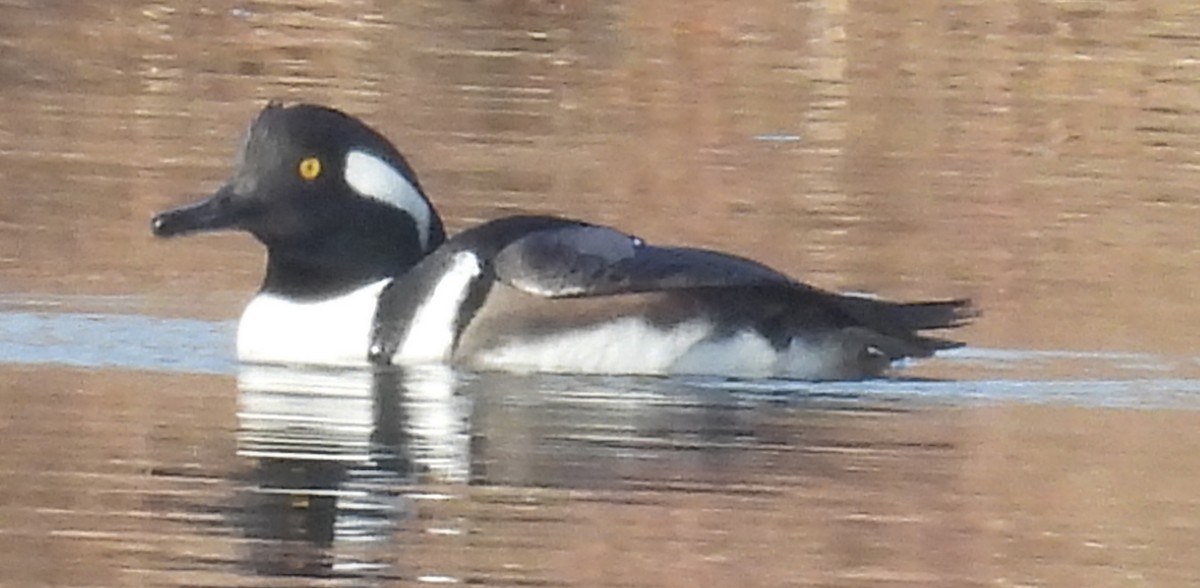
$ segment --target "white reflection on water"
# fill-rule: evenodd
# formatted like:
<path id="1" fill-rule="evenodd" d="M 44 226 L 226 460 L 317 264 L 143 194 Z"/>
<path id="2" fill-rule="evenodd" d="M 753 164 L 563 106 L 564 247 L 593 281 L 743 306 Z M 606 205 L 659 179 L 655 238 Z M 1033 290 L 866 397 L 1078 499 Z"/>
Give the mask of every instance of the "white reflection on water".
<path id="1" fill-rule="evenodd" d="M 298 569 L 311 576 L 357 576 L 383 578 L 395 572 L 387 564 L 396 549 L 391 540 L 417 501 L 440 498 L 408 491 L 417 483 L 464 484 L 471 478 L 471 395 L 458 393 L 459 376 L 447 368 L 396 369 L 308 368 L 245 364 L 238 368 L 238 454 L 253 464 L 238 507 L 230 511 L 232 525 L 248 538 L 263 539 L 246 560 L 255 564 L 254 572 L 275 574 Z"/>
<path id="2" fill-rule="evenodd" d="M 230 523 L 254 543 L 246 560 L 257 574 L 289 574 L 299 570 L 312 577 L 387 575 L 388 568 L 374 546 L 388 541 L 411 507 L 401 493 L 411 484 L 409 448 L 402 431 L 404 420 L 396 417 L 396 391 L 380 393 L 375 376 L 368 370 L 338 369 L 296 369 L 267 365 L 243 365 L 238 368 L 238 455 L 252 463 L 237 506 L 230 511 Z"/>

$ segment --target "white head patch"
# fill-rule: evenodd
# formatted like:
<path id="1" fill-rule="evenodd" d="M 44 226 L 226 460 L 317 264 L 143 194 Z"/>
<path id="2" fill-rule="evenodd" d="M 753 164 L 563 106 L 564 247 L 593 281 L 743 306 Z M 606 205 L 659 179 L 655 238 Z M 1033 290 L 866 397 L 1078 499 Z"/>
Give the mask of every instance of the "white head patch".
<path id="1" fill-rule="evenodd" d="M 417 226 L 421 246 L 424 251 L 428 246 L 432 212 L 430 206 L 414 185 L 390 164 L 376 156 L 360 150 L 351 150 L 346 157 L 344 176 L 346 181 L 355 191 L 364 196 L 396 207 L 408 213 L 414 220 Z"/>

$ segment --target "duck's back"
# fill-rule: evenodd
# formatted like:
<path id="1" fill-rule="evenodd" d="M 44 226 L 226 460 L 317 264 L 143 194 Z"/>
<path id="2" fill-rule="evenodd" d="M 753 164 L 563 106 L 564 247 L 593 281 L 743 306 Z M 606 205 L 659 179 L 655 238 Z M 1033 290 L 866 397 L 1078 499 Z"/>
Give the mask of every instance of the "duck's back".
<path id="1" fill-rule="evenodd" d="M 956 343 L 920 335 L 919 330 L 958 326 L 969 314 L 966 301 L 958 300 L 903 304 L 835 294 L 807 286 L 756 262 L 711 251 L 650 246 L 636 238 L 611 229 L 552 217 L 512 217 L 477 227 L 453 239 L 382 293 L 372 349 L 378 361 L 401 363 L 437 359 L 481 369 L 608 374 L 716 374 L 746 376 L 782 376 L 807 379 L 841 379 L 877 376 L 895 359 L 926 356 Z M 453 335 L 453 341 L 440 341 L 424 327 L 430 323 Z"/>

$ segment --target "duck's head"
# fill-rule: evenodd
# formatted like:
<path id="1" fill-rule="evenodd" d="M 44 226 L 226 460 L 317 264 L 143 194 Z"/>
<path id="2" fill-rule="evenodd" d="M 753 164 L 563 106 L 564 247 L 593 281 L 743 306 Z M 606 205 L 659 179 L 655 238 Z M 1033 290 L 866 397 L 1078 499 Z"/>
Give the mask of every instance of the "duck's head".
<path id="1" fill-rule="evenodd" d="M 248 130 L 231 178 L 208 199 L 158 214 L 151 223 L 154 235 L 165 237 L 228 229 L 248 231 L 267 247 L 269 259 L 265 290 L 301 284 L 318 292 L 354 286 L 366 280 L 401 273 L 445 241 L 442 223 L 405 159 L 386 138 L 357 119 L 331 108 L 307 104 L 286 106 L 273 102 L 261 111 Z"/>

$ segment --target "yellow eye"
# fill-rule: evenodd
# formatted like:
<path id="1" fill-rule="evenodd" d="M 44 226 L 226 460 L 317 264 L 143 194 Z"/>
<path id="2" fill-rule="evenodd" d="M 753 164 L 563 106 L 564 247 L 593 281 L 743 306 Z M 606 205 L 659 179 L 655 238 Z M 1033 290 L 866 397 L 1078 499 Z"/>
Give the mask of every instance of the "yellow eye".
<path id="1" fill-rule="evenodd" d="M 309 157 L 300 161 L 298 168 L 298 172 L 301 177 L 306 180 L 312 180 L 318 177 L 321 172 L 321 163 L 319 159 L 315 157 Z"/>

